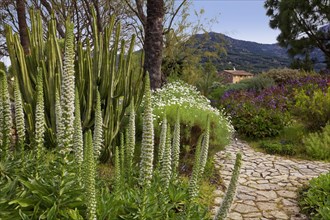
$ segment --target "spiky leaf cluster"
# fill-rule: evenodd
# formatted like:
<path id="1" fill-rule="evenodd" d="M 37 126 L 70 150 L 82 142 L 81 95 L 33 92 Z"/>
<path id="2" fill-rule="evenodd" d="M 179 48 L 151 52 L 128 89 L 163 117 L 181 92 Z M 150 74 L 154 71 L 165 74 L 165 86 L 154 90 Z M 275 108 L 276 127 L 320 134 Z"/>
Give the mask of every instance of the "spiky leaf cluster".
<path id="1" fill-rule="evenodd" d="M 20 150 L 24 150 L 25 134 L 25 126 L 24 113 L 22 99 L 21 93 L 19 87 L 19 83 L 17 78 L 15 78 L 14 94 L 15 100 L 15 118 L 17 137 L 17 141 L 19 145 L 22 149 Z"/>
<path id="2" fill-rule="evenodd" d="M 65 53 L 64 54 L 64 63 L 62 79 L 61 99 L 62 117 L 62 121 L 63 129 L 61 135 L 64 151 L 64 152 L 68 152 L 72 150 L 74 127 L 73 129 L 74 119 L 74 104 L 75 88 L 74 65 L 74 59 L 75 55 L 74 50 L 74 39 L 73 28 L 74 28 L 73 24 L 68 21 L 66 23 Z"/>
<path id="3" fill-rule="evenodd" d="M 163 119 L 162 124 L 160 136 L 160 139 L 158 151 L 158 159 L 159 163 L 161 161 L 163 157 L 164 151 L 166 145 L 166 141 L 167 125 L 167 121 L 166 114 Z"/>
<path id="4" fill-rule="evenodd" d="M 168 188 L 172 172 L 171 159 L 171 137 L 170 126 L 167 126 L 166 139 L 166 143 L 164 151 L 164 154 L 161 161 L 161 168 L 160 172 L 162 183 L 163 181 L 164 189 L 166 189 Z"/>
<path id="5" fill-rule="evenodd" d="M 226 219 L 227 215 L 232 203 L 235 193 L 240 172 L 242 157 L 241 153 L 237 153 L 235 162 L 234 169 L 227 191 L 225 195 L 222 203 L 214 218 L 214 220 L 219 220 Z"/>
<path id="6" fill-rule="evenodd" d="M 179 165 L 180 146 L 180 118 L 179 113 L 177 113 L 177 117 L 174 128 L 173 137 L 172 149 L 173 167 L 173 173 L 176 173 L 177 170 Z"/>
<path id="7" fill-rule="evenodd" d="M 45 122 L 44 103 L 43 83 L 43 78 L 42 73 L 40 70 L 37 75 L 37 82 L 36 91 L 37 99 L 35 117 L 35 141 L 37 148 L 37 158 L 40 158 L 42 150 L 43 150 L 44 139 L 45 127 Z"/>
<path id="8" fill-rule="evenodd" d="M 6 73 L 4 71 L 0 70 L 0 86 L 1 84 L 0 91 L 0 100 L 1 104 L 0 107 L 0 123 L 1 121 L 0 128 L 0 132 L 2 135 L 1 139 L 2 141 L 1 145 L 3 153 L 1 154 L 5 156 L 8 153 L 11 141 L 11 133 L 12 121 L 10 103 L 8 88 Z"/>
<path id="9" fill-rule="evenodd" d="M 95 158 L 99 158 L 99 157 L 101 153 L 103 141 L 103 121 L 102 116 L 101 101 L 100 94 L 97 90 L 96 106 L 95 113 L 95 121 L 94 132 L 93 137 L 94 151 Z"/>
<path id="10" fill-rule="evenodd" d="M 96 202 L 95 181 L 95 175 L 96 173 L 95 168 L 94 153 L 93 146 L 92 133 L 90 130 L 85 134 L 84 143 L 85 141 L 85 146 L 84 148 L 86 152 L 85 153 L 84 163 L 85 165 L 85 180 L 87 204 L 87 216 L 88 220 L 96 220 Z"/>
<path id="11" fill-rule="evenodd" d="M 76 157 L 78 164 L 80 164 L 81 165 L 83 161 L 83 136 L 82 132 L 81 119 L 80 106 L 78 90 L 76 90 L 75 97 L 75 112 L 74 129 L 74 133 L 73 135 L 75 143 L 75 149 L 74 147 Z"/>
<path id="12" fill-rule="evenodd" d="M 140 183 L 141 185 L 145 185 L 146 187 L 150 186 L 150 184 L 152 177 L 153 168 L 154 150 L 154 135 L 153 118 L 151 100 L 150 81 L 149 76 L 150 75 L 146 74 L 145 79 L 145 91 L 144 96 L 145 106 L 143 118 L 143 128 L 142 139 L 141 150 L 140 173 Z"/>

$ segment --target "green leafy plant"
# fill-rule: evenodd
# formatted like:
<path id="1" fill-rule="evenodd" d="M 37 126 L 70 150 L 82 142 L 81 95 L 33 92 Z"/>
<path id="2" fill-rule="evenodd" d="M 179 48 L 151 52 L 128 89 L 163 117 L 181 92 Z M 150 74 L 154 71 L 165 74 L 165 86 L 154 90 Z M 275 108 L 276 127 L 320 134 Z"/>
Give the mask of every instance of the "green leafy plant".
<path id="1" fill-rule="evenodd" d="M 267 153 L 272 154 L 288 155 L 289 156 L 295 155 L 296 152 L 295 151 L 294 146 L 290 143 L 284 142 L 286 141 L 276 142 L 271 142 L 263 141 L 265 142 L 261 142 L 260 147 L 266 151 Z"/>
<path id="2" fill-rule="evenodd" d="M 301 193 L 300 199 L 299 203 L 302 207 L 303 212 L 309 215 L 313 220 L 320 219 L 329 219 L 330 215 L 330 173 L 326 173 L 328 174 L 322 174 L 318 177 L 311 180 L 306 190 Z"/>
<path id="3" fill-rule="evenodd" d="M 295 97 L 295 104 L 293 112 L 305 125 L 308 129 L 314 131 L 321 130 L 327 123 L 330 119 L 330 88 L 328 88 L 326 92 L 322 91 L 321 89 L 317 89 L 313 91 L 312 89 L 301 89 L 296 92 Z"/>
<path id="4" fill-rule="evenodd" d="M 312 133 L 302 139 L 305 146 L 307 154 L 311 157 L 317 159 L 326 160 L 330 160 L 330 125 L 328 124 L 323 128 L 322 132 L 316 133 Z"/>
<path id="5" fill-rule="evenodd" d="M 210 132 L 210 140 L 212 146 L 225 146 L 229 141 L 233 129 L 229 118 L 224 115 L 223 110 L 219 110 L 212 107 L 209 100 L 198 92 L 196 88 L 181 81 L 175 81 L 167 84 L 160 89 L 156 90 L 152 95 L 153 111 L 155 115 L 155 124 L 160 124 L 164 114 L 166 113 L 167 120 L 170 124 L 174 124 L 178 117 L 180 118 L 181 130 L 181 136 L 184 137 L 181 141 L 181 145 L 187 144 L 191 146 L 196 146 L 198 137 L 206 128 L 207 117 L 209 116 L 211 129 Z M 185 138 L 191 141 L 189 142 L 185 142 Z"/>

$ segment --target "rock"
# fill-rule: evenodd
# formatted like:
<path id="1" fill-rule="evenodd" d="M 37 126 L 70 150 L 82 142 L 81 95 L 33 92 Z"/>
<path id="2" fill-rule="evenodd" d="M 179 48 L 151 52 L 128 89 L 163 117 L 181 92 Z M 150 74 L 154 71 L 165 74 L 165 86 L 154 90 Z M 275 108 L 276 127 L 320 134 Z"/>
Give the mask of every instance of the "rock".
<path id="1" fill-rule="evenodd" d="M 237 204 L 233 210 L 235 210 L 237 212 L 241 213 L 241 214 L 254 212 L 258 212 L 259 210 L 254 206 L 242 204 Z"/>
<path id="2" fill-rule="evenodd" d="M 257 202 L 256 204 L 259 209 L 260 210 L 262 211 L 275 210 L 277 209 L 277 205 L 276 203 L 268 202 Z"/>

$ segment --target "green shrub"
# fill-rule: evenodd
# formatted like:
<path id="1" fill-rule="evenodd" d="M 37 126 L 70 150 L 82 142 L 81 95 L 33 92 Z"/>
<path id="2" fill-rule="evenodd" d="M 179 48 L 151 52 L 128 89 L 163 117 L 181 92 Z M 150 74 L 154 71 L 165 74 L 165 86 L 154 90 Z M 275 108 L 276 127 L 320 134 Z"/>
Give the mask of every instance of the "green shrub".
<path id="1" fill-rule="evenodd" d="M 293 112 L 305 125 L 309 130 L 316 131 L 322 129 L 327 123 L 330 119 L 330 89 L 329 87 L 325 93 L 320 89 L 316 89 L 313 93 L 308 89 L 302 89 L 297 91 L 295 95 L 295 99 L 296 99 L 294 107 Z"/>
<path id="2" fill-rule="evenodd" d="M 233 90 L 237 91 L 238 90 L 248 90 L 252 91 L 261 92 L 263 89 L 268 88 L 274 85 L 275 83 L 275 82 L 272 78 L 261 76 L 257 76 L 252 78 L 243 80 L 238 83 L 229 85 L 229 86 L 226 90 L 226 91 Z"/>
<path id="3" fill-rule="evenodd" d="M 184 140 L 189 140 L 189 142 L 184 143 L 192 146 L 196 146 L 198 136 L 206 129 L 207 119 L 209 115 L 211 131 L 210 136 L 211 146 L 224 146 L 228 143 L 231 133 L 233 130 L 229 119 L 224 115 L 223 111 L 212 107 L 209 100 L 198 92 L 196 88 L 181 81 L 169 83 L 162 88 L 157 90 L 152 94 L 153 112 L 155 116 L 155 123 L 160 124 L 165 113 L 169 123 L 174 124 L 177 117 L 177 112 L 179 112 L 181 122 L 182 134 Z M 161 132 L 157 131 L 154 133 L 158 134 Z"/>
<path id="4" fill-rule="evenodd" d="M 330 160 L 330 124 L 329 124 L 324 127 L 324 128 L 321 133 L 312 133 L 307 136 L 308 137 L 303 138 L 303 142 L 306 148 L 306 150 L 307 154 L 313 158 L 317 159 L 326 160 Z"/>
<path id="5" fill-rule="evenodd" d="M 299 203 L 302 207 L 302 211 L 307 214 L 313 219 L 330 219 L 330 171 L 329 173 L 320 175 L 319 177 L 312 179 L 309 183 L 309 185 L 306 191 L 302 192 Z"/>
<path id="6" fill-rule="evenodd" d="M 278 110 L 274 109 L 267 109 L 262 107 L 258 107 L 250 103 L 243 103 L 242 105 L 237 107 L 233 113 L 232 111 L 232 122 L 235 129 L 240 134 L 247 137 L 253 138 L 257 138 L 272 137 L 278 135 L 283 129 L 290 121 L 290 115 L 286 112 L 282 112 Z"/>
<path id="7" fill-rule="evenodd" d="M 293 146 L 293 144 L 282 141 L 280 142 L 262 142 L 260 145 L 260 147 L 266 151 L 267 153 L 272 154 L 288 155 L 291 156 L 295 154 L 295 150 Z"/>
<path id="8" fill-rule="evenodd" d="M 276 82 L 274 83 L 281 84 L 286 82 L 289 80 L 305 76 L 312 74 L 310 73 L 304 72 L 299 70 L 286 68 L 281 68 L 283 69 L 271 69 L 266 72 L 262 73 L 261 76 L 271 78 Z"/>

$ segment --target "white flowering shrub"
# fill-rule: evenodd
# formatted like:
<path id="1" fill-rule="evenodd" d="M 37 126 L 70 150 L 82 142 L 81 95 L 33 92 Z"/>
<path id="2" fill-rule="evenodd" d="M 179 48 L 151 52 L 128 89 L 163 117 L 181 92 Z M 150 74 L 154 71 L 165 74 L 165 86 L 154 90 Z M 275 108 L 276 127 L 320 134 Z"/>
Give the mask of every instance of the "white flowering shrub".
<path id="1" fill-rule="evenodd" d="M 153 92 L 152 97 L 153 111 L 155 124 L 156 123 L 160 124 L 164 114 L 166 113 L 169 123 L 174 125 L 177 114 L 177 110 L 179 110 L 181 125 L 185 131 L 190 131 L 191 127 L 197 126 L 203 131 L 205 130 L 207 118 L 209 114 L 211 130 L 210 137 L 211 145 L 223 146 L 228 143 L 231 134 L 234 130 L 230 120 L 224 113 L 222 109 L 217 109 L 211 106 L 210 101 L 197 90 L 197 88 L 181 81 L 174 82 L 171 82 Z"/>

